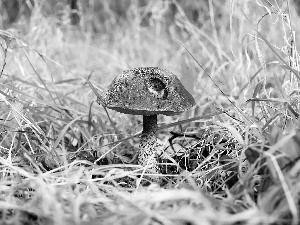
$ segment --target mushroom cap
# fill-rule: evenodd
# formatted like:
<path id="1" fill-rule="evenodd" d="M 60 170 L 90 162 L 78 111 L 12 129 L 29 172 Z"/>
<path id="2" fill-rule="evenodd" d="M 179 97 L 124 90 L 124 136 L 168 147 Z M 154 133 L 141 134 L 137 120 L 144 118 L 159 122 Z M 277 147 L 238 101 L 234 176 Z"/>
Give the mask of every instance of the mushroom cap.
<path id="1" fill-rule="evenodd" d="M 195 105 L 195 101 L 191 94 L 186 90 L 178 78 L 171 72 L 165 69 L 161 69 L 156 67 L 142 67 L 124 71 L 124 72 L 117 76 L 109 86 L 107 90 L 104 94 L 104 106 L 119 112 L 127 114 L 140 115 L 149 115 L 162 114 L 170 116 L 180 114 Z"/>

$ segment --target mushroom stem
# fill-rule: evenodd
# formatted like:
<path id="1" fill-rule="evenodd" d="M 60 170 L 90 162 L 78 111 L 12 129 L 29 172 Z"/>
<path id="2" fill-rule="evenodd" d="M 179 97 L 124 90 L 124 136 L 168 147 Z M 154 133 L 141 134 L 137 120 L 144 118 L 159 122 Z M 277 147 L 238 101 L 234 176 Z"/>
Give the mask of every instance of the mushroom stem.
<path id="1" fill-rule="evenodd" d="M 142 133 L 139 147 L 140 149 L 138 157 L 138 163 L 143 166 L 147 166 L 147 169 L 153 170 L 156 174 L 159 172 L 159 168 L 157 164 L 156 153 L 157 155 L 157 139 L 156 135 L 157 127 L 157 115 L 148 115 L 150 116 L 143 115 L 143 129 Z"/>

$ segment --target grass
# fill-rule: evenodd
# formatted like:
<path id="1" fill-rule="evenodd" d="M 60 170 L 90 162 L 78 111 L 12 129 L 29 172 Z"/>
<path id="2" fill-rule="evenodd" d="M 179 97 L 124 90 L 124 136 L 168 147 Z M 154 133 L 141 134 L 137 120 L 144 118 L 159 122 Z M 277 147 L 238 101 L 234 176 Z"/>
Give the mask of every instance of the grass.
<path id="1" fill-rule="evenodd" d="M 294 7 L 286 2 L 262 1 L 263 5 L 249 1 L 226 1 L 222 4 L 217 1 L 198 2 L 194 1 L 130 1 L 125 5 L 119 5 L 114 1 L 87 1 L 80 4 L 80 25 L 70 26 L 69 9 L 64 5 L 42 2 L 32 8 L 30 17 L 22 17 L 8 28 L 0 30 L 0 105 L 0 155 L 1 176 L 0 185 L 0 224 L 194 224 L 299 224 L 300 172 L 299 155 L 299 56 L 297 51 L 299 18 Z M 105 89 L 117 74 L 126 69 L 143 66 L 156 66 L 169 69 L 181 78 L 183 83 L 196 100 L 197 106 L 177 117 L 159 116 L 159 140 L 164 147 L 162 156 L 159 160 L 161 172 L 159 184 L 152 182 L 136 159 L 142 122 L 139 116 L 121 114 L 104 108 L 96 103 L 96 96 L 86 79 L 99 91 Z"/>

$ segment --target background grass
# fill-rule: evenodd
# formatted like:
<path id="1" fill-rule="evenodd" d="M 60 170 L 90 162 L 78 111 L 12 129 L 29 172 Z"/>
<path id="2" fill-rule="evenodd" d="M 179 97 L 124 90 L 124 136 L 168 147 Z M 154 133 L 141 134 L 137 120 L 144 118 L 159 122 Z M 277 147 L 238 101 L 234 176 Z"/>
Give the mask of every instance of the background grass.
<path id="1" fill-rule="evenodd" d="M 20 5 L 20 11 L 14 23 L 8 22 L 8 13 L 2 6 L 0 38 L 1 47 L 0 56 L 1 137 L 0 152 L 1 156 L 0 213 L 2 224 L 224 224 L 299 224 L 299 218 L 299 105 L 298 23 L 297 8 L 291 2 L 261 1 L 113 1 L 80 1 L 78 12 L 80 20 L 77 25 L 71 25 L 70 9 L 64 1 L 35 1 L 35 5 Z M 176 117 L 159 116 L 159 121 L 162 128 L 157 136 L 165 148 L 160 161 L 162 176 L 160 183 L 152 183 L 148 176 L 143 176 L 143 168 L 137 165 L 136 155 L 142 122 L 140 117 L 122 114 L 109 110 L 107 115 L 104 109 L 95 102 L 96 97 L 86 80 L 90 80 L 97 90 L 105 90 L 116 75 L 126 69 L 145 66 L 156 66 L 169 69 L 178 76 L 195 99 L 197 104 L 193 109 Z"/>

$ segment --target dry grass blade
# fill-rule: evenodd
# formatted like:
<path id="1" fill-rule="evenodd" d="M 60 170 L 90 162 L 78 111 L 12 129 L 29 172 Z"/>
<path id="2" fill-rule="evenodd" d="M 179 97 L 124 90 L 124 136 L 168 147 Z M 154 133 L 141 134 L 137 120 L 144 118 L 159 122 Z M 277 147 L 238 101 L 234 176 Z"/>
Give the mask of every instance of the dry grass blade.
<path id="1" fill-rule="evenodd" d="M 300 77 L 298 73 L 299 72 L 290 67 L 289 63 L 284 60 L 277 51 L 270 43 L 257 29 L 250 21 L 249 19 L 243 11 L 241 12 L 243 13 L 245 17 L 255 30 L 259 36 L 267 45 L 275 55 L 279 58 L 281 62 L 285 64 L 290 71 L 292 71 L 293 74 L 299 79 L 300 79 Z"/>
<path id="2" fill-rule="evenodd" d="M 264 154 L 268 156 L 271 160 L 274 166 L 278 176 L 281 184 L 289 206 L 290 211 L 292 215 L 293 221 L 292 219 L 292 224 L 295 225 L 299 224 L 299 212 L 297 204 L 295 201 L 290 189 L 287 183 L 280 167 L 275 156 L 268 152 L 264 152 Z"/>
<path id="3" fill-rule="evenodd" d="M 58 136 L 52 147 L 54 149 L 56 149 L 60 142 L 61 142 L 67 131 L 73 124 L 81 118 L 84 117 L 82 116 L 84 115 L 80 116 L 76 118 L 75 118 L 67 124 L 64 127 Z"/>

